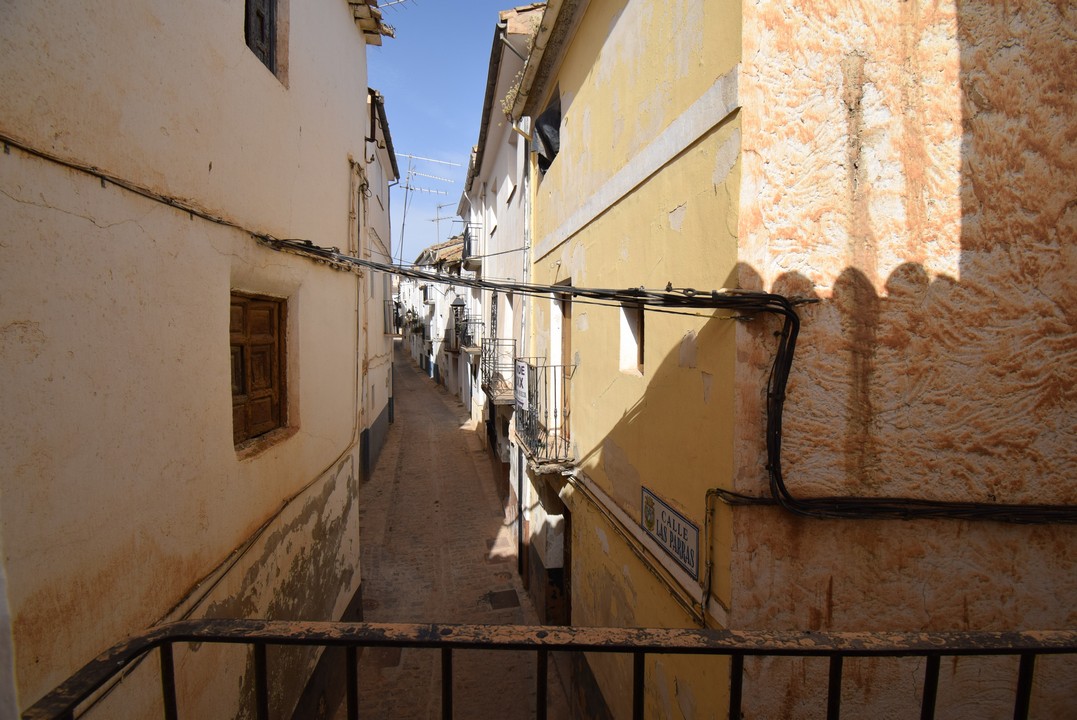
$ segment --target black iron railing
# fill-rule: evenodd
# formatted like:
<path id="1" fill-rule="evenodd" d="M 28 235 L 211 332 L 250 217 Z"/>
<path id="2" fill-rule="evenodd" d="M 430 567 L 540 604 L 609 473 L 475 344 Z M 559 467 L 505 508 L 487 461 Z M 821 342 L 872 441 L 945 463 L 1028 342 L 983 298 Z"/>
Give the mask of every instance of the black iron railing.
<path id="1" fill-rule="evenodd" d="M 524 365 L 527 379 L 527 397 L 517 397 L 516 433 L 522 445 L 535 462 L 563 462 L 571 460 L 569 425 L 569 385 L 575 366 L 547 365 L 541 360 L 518 360 Z"/>
<path id="2" fill-rule="evenodd" d="M 465 224 L 463 235 L 463 239 L 462 262 L 468 267 L 476 267 L 481 266 L 481 257 L 477 252 L 478 249 L 475 234 L 475 229 L 469 224 Z"/>
<path id="3" fill-rule="evenodd" d="M 1012 717 L 1022 720 L 1028 717 L 1036 659 L 1040 655 L 1077 654 L 1077 631 L 986 633 L 874 633 L 750 632 L 683 629 L 635 629 L 566 627 L 287 622 L 218 619 L 170 623 L 120 644 L 98 657 L 24 713 L 23 720 L 55 720 L 72 718 L 79 705 L 114 678 L 155 650 L 159 657 L 165 720 L 179 720 L 173 645 L 193 643 L 247 644 L 254 655 L 254 704 L 259 720 L 269 719 L 268 646 L 345 647 L 347 718 L 358 719 L 360 648 L 377 647 L 429 648 L 441 652 L 441 718 L 449 720 L 453 712 L 453 652 L 462 649 L 517 650 L 536 652 L 536 718 L 546 719 L 549 651 L 577 651 L 633 656 L 632 704 L 634 720 L 644 718 L 645 659 L 649 655 L 713 655 L 730 657 L 728 716 L 732 719 L 742 718 L 744 659 L 750 656 L 826 657 L 830 664 L 827 703 L 827 720 L 840 718 L 843 660 L 853 657 L 926 657 L 920 702 L 922 720 L 934 718 L 939 681 L 940 659 L 947 656 L 1015 656 L 1020 659 Z"/>
<path id="4" fill-rule="evenodd" d="M 482 372 L 482 386 L 495 402 L 511 402 L 513 395 L 513 378 L 515 354 L 515 338 L 483 338 L 482 343 L 481 368 Z"/>
<path id="5" fill-rule="evenodd" d="M 461 320 L 456 326 L 460 347 L 464 348 L 473 347 L 479 347 L 482 341 L 482 333 L 484 325 L 480 316 L 476 316 L 464 315 Z"/>

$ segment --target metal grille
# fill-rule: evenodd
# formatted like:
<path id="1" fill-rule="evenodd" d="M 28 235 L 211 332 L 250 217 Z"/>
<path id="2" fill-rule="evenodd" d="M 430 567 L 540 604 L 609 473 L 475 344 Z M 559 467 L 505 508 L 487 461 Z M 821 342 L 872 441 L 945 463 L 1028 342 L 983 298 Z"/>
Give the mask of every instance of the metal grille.
<path id="1" fill-rule="evenodd" d="M 482 343 L 482 357 L 481 361 L 483 389 L 488 393 L 495 402 L 511 402 L 513 395 L 513 377 L 515 354 L 515 340 L 511 338 L 483 338 Z"/>
<path id="2" fill-rule="evenodd" d="M 568 392 L 575 365 L 547 365 L 529 359 L 526 363 L 528 393 L 526 406 L 517 407 L 516 420 L 516 432 L 521 444 L 535 462 L 560 462 L 572 459 L 570 445 Z"/>

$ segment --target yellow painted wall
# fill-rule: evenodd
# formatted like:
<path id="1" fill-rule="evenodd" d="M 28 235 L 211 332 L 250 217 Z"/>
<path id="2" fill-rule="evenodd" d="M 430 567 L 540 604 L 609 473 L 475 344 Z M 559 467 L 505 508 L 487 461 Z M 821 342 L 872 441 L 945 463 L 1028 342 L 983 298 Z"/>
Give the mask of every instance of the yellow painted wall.
<path id="1" fill-rule="evenodd" d="M 735 280 L 737 207 L 740 190 L 740 124 L 736 99 L 740 6 L 734 2 L 591 2 L 546 90 L 561 92 L 561 150 L 547 173 L 534 181 L 533 281 L 605 288 L 678 286 L 709 290 L 727 286 Z M 733 469 L 733 389 L 735 322 L 725 317 L 698 317 L 645 312 L 643 373 L 620 370 L 620 307 L 576 301 L 572 308 L 570 358 L 576 365 L 570 386 L 570 436 L 578 462 L 577 475 L 595 484 L 623 516 L 612 520 L 575 484 L 566 490 L 572 515 L 572 623 L 580 625 L 698 627 L 698 604 L 704 591 L 686 573 L 675 579 L 661 564 L 662 549 L 625 533 L 626 525 L 640 525 L 641 486 L 653 491 L 700 527 L 701 576 L 707 551 L 703 534 L 706 489 L 729 484 Z M 727 701 L 711 678 L 728 672 L 720 662 L 705 671 L 697 662 L 662 659 L 647 665 L 653 681 L 646 700 L 654 717 L 693 717 Z M 628 715 L 629 663 L 593 655 L 587 658 L 616 717 Z M 560 364 L 551 330 L 555 309 L 548 299 L 532 300 L 530 354 Z M 728 602 L 728 526 L 715 544 L 721 547 L 713 590 L 721 602 Z"/>

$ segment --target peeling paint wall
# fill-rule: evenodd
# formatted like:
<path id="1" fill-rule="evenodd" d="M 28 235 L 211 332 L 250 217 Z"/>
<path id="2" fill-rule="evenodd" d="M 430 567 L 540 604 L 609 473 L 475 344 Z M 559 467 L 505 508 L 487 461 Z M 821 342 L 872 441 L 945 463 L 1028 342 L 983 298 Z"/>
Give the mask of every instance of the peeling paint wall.
<path id="1" fill-rule="evenodd" d="M 1077 17 L 1071 7 L 1053 2 L 1004 3 L 965 1 L 858 4 L 763 2 L 745 4 L 739 280 L 742 286 L 821 299 L 806 307 L 785 407 L 783 458 L 785 480 L 794 494 L 892 496 L 989 503 L 1077 503 L 1073 370 L 1077 349 L 1075 262 L 1077 139 Z M 734 511 L 731 623 L 734 627 L 855 630 L 994 630 L 1074 626 L 1076 532 L 1072 526 L 1017 526 L 950 520 L 815 522 L 760 508 Z M 762 406 L 766 372 L 773 357 L 772 327 L 761 321 L 738 329 L 736 488 L 765 495 Z M 940 717 L 986 717 L 1000 687 L 1012 687 L 1012 666 L 976 670 L 962 660 L 966 672 Z M 906 713 L 896 698 L 908 689 L 901 673 L 868 665 L 849 679 L 858 688 L 892 687 L 869 698 L 860 712 Z M 1072 670 L 1053 666 L 1034 704 L 1047 717 L 1063 713 L 1077 699 Z M 806 698 L 819 684 L 794 674 L 775 684 L 772 704 L 754 708 L 762 716 L 794 715 L 789 698 Z"/>
<path id="2" fill-rule="evenodd" d="M 356 277 L 262 248 L 244 231 L 224 227 L 11 147 L 0 158 L 0 289 L 0 358 L 5 414 L 0 462 L 0 515 L 20 706 L 26 707 L 106 647 L 162 619 L 236 612 L 332 620 L 358 589 L 357 468 L 360 389 L 355 386 L 362 297 Z M 345 3 L 318 4 L 288 18 L 290 57 L 286 84 L 269 72 L 243 43 L 243 4 L 146 2 L 107 8 L 66 8 L 50 2 L 6 6 L 0 36 L 1 93 L 0 132 L 39 149 L 185 201 L 253 230 L 347 248 L 350 241 L 349 157 L 362 157 L 366 112 L 365 46 Z M 232 440 L 228 308 L 232 289 L 287 298 L 288 429 L 259 450 L 237 454 Z M 205 666 L 192 652 L 180 672 L 204 673 L 231 688 L 208 716 L 229 714 L 244 662 Z M 138 717 L 144 678 L 135 675 L 117 692 L 94 715 Z"/>

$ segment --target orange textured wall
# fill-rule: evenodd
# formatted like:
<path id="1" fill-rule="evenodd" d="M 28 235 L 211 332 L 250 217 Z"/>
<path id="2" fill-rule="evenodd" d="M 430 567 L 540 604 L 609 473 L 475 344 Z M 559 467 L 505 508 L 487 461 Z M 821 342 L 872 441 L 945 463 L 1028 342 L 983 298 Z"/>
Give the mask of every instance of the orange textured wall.
<path id="1" fill-rule="evenodd" d="M 1057 2 L 784 2 L 764 0 L 744 4 L 743 129 L 739 267 L 741 285 L 821 300 L 801 309 L 803 325 L 786 402 L 783 455 L 786 483 L 795 494 L 893 496 L 976 502 L 1077 504 L 1077 92 L 1077 9 Z M 778 510 L 747 508 L 734 512 L 733 626 L 802 629 L 989 630 L 1075 626 L 1077 526 L 1025 526 L 951 520 L 882 521 L 797 519 Z M 763 390 L 774 348 L 773 325 L 759 320 L 738 329 L 736 488 L 766 495 L 763 449 Z M 971 680 L 955 697 L 991 696 L 1014 675 L 1005 669 Z M 1077 685 L 1071 680 L 1056 684 L 1042 707 L 1077 701 Z M 973 711 L 954 700 L 941 715 Z M 875 670 L 853 673 L 862 684 Z M 976 716 L 992 716 L 977 704 Z"/>

